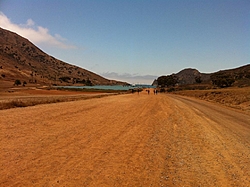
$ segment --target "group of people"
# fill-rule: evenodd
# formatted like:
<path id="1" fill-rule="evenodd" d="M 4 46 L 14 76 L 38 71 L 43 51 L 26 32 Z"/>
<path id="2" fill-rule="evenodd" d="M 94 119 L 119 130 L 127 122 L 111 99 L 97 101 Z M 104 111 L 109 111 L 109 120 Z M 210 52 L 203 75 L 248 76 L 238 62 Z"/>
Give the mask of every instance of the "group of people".
<path id="1" fill-rule="evenodd" d="M 131 90 L 133 94 L 134 93 L 137 92 L 138 94 L 143 90 L 141 89 L 133 89 Z M 154 91 L 154 95 L 157 95 L 158 91 L 157 89 L 154 89 L 153 93 Z M 148 94 L 149 96 L 150 92 L 150 89 L 147 89 L 146 91 Z"/>
<path id="2" fill-rule="evenodd" d="M 157 89 L 154 89 L 154 95 L 157 95 L 158 91 Z M 150 89 L 145 90 L 149 93 L 147 94 L 150 94 Z"/>

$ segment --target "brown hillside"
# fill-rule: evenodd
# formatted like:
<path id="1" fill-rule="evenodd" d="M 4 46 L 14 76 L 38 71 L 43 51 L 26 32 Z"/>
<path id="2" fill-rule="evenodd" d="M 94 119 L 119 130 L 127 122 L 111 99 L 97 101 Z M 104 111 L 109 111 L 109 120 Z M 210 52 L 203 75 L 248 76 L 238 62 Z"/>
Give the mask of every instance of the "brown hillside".
<path id="1" fill-rule="evenodd" d="M 198 70 L 194 69 L 189 68 L 185 69 L 181 71 L 176 74 L 175 74 L 178 78 L 180 86 L 181 85 L 188 84 L 192 84 L 196 83 L 196 77 L 200 77 L 202 81 L 202 82 L 206 82 L 209 81 L 210 77 L 210 74 L 200 73 Z"/>
<path id="2" fill-rule="evenodd" d="M 212 74 L 211 75 L 212 80 L 214 78 L 219 77 L 223 78 L 228 77 L 234 80 L 233 86 L 240 86 L 238 87 L 250 86 L 250 64 L 249 64 L 236 68 L 232 69 L 224 70 L 219 71 Z"/>
<path id="3" fill-rule="evenodd" d="M 125 83 L 106 79 L 96 74 L 82 68 L 66 63 L 55 58 L 45 53 L 25 38 L 22 37 L 17 34 L 4 29 L 0 28 L 0 82 L 13 82 L 17 79 L 21 80 L 21 82 L 26 81 L 29 85 L 29 83 L 33 83 L 47 85 L 55 84 L 58 85 L 72 85 L 77 83 L 82 85 L 91 83 L 95 85 L 104 85 L 121 84 Z"/>
<path id="4" fill-rule="evenodd" d="M 192 85 L 196 84 L 199 85 L 204 84 L 201 86 L 212 86 L 213 80 L 217 79 L 217 80 L 221 79 L 222 80 L 228 78 L 229 80 L 229 78 L 233 80 L 232 82 L 233 82 L 231 86 L 241 87 L 250 86 L 250 64 L 248 64 L 237 68 L 225 70 L 221 70 L 214 73 L 208 73 L 210 74 L 204 73 L 200 73 L 198 70 L 190 68 L 184 69 L 177 73 L 171 75 L 175 75 L 178 79 L 178 82 L 180 86 Z M 200 78 L 201 82 L 197 82 L 195 78 Z M 153 84 L 156 85 L 158 84 L 157 81 L 159 79 L 155 80 Z"/>

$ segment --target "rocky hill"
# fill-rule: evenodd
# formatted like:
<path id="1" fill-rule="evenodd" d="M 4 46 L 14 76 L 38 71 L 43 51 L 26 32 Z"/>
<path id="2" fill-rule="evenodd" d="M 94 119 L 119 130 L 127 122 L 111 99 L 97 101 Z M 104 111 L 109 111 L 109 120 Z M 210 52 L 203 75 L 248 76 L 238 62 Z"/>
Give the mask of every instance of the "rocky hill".
<path id="1" fill-rule="evenodd" d="M 178 85 L 187 85 L 196 84 L 200 83 L 213 85 L 221 87 L 236 86 L 250 86 L 250 64 L 243 66 L 237 68 L 225 70 L 221 70 L 214 73 L 206 74 L 204 73 L 200 73 L 198 70 L 189 68 L 182 70 L 179 72 L 175 74 L 169 75 L 166 77 L 177 79 Z M 162 76 L 155 80 L 153 84 L 156 85 L 158 80 L 165 76 Z"/>
<path id="2" fill-rule="evenodd" d="M 206 82 L 210 80 L 210 74 L 200 73 L 198 70 L 194 69 L 189 68 L 182 70 L 176 74 L 173 75 L 175 75 L 179 78 L 178 79 L 180 85 L 189 84 L 193 84 L 197 82 L 198 81 L 200 81 L 197 79 L 200 79 L 201 82 Z"/>
<path id="3" fill-rule="evenodd" d="M 237 86 L 241 87 L 246 86 L 250 86 L 250 64 L 247 65 L 232 69 L 224 70 L 219 71 L 212 74 L 211 75 L 210 77 L 212 82 L 215 83 L 220 84 L 222 88 L 223 87 L 228 84 L 231 86 Z M 231 85 L 229 84 L 231 83 Z"/>
<path id="4" fill-rule="evenodd" d="M 18 79 L 23 82 L 45 85 L 71 85 L 75 84 L 88 85 L 106 85 L 123 84 L 127 83 L 107 79 L 85 69 L 66 63 L 51 56 L 45 53 L 25 38 L 22 37 L 17 34 L 4 29 L 0 28 L 0 81 L 4 82 L 8 81 L 13 82 Z"/>

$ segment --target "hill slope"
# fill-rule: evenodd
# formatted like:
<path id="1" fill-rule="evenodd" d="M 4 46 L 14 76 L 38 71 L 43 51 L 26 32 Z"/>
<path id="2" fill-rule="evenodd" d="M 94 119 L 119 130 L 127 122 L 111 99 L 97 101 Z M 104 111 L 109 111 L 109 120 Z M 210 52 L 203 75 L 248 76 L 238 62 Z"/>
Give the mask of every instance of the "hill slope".
<path id="1" fill-rule="evenodd" d="M 178 83 L 179 85 L 183 85 L 194 84 L 199 83 L 199 79 L 198 81 L 197 78 L 200 79 L 200 83 L 210 84 L 210 85 L 216 80 L 230 79 L 234 81 L 233 82 L 232 86 L 250 86 L 250 64 L 248 64 L 237 68 L 225 70 L 221 70 L 214 73 L 207 74 L 205 73 L 200 73 L 198 70 L 189 68 L 182 70 L 175 74 L 171 74 L 178 78 Z M 157 85 L 157 83 L 159 76 L 157 80 L 155 80 L 153 84 Z"/>
<path id="2" fill-rule="evenodd" d="M 179 84 L 183 85 L 184 84 L 192 84 L 196 83 L 196 78 L 199 77 L 200 77 L 200 78 L 203 82 L 207 82 L 210 78 L 210 74 L 200 73 L 198 70 L 194 69 L 189 68 L 182 70 L 176 74 L 174 74 L 178 77 L 179 83 Z"/>
<path id="3" fill-rule="evenodd" d="M 212 81 L 217 79 L 232 79 L 233 81 L 233 86 L 250 86 L 250 64 L 236 68 L 232 69 L 224 70 L 219 71 L 212 74 L 211 73 L 211 77 Z"/>
<path id="4" fill-rule="evenodd" d="M 4 29 L 0 28 L 0 81 L 12 81 L 19 79 L 28 83 L 35 83 L 49 85 L 47 84 L 66 85 L 64 84 L 70 85 L 78 83 L 81 84 L 108 85 L 117 84 L 126 84 L 118 81 L 109 80 L 98 75 L 94 73 L 84 69 L 64 62 L 57 59 L 45 53 L 25 38 L 22 37 L 17 34 Z"/>

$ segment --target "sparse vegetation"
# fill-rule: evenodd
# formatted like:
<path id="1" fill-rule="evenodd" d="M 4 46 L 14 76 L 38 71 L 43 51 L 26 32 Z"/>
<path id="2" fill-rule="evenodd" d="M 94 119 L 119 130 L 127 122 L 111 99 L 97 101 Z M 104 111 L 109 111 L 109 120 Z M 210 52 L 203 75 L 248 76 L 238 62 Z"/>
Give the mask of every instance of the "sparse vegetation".
<path id="1" fill-rule="evenodd" d="M 168 92 L 172 92 L 176 90 L 174 87 L 170 87 L 172 88 L 168 88 L 167 91 Z"/>
<path id="2" fill-rule="evenodd" d="M 67 83 L 72 79 L 70 77 L 66 76 L 65 77 L 61 77 L 58 79 L 64 82 L 68 82 Z"/>
<path id="3" fill-rule="evenodd" d="M 173 92 L 177 94 L 185 96 L 189 96 L 201 99 L 218 103 L 234 108 L 240 109 L 242 110 L 250 113 L 250 87 L 247 87 L 243 88 L 222 88 L 218 89 L 202 90 L 185 90 Z"/>
<path id="4" fill-rule="evenodd" d="M 164 87 L 169 87 L 174 86 L 178 83 L 178 79 L 177 76 L 173 75 L 170 75 L 166 76 L 162 76 L 157 79 L 158 83 L 159 86 Z"/>
<path id="5" fill-rule="evenodd" d="M 226 75 L 228 74 L 217 72 L 219 73 L 213 73 L 215 74 L 211 75 L 211 79 L 214 86 L 215 85 L 222 88 L 224 87 L 228 87 L 232 86 L 232 85 L 235 81 L 234 77 L 231 75 Z"/>
<path id="6" fill-rule="evenodd" d="M 23 81 L 23 86 L 26 86 L 27 82 L 25 81 Z"/>
<path id="7" fill-rule="evenodd" d="M 93 86 L 92 81 L 91 83 L 90 79 L 88 79 L 85 84 L 88 86 Z"/>
<path id="8" fill-rule="evenodd" d="M 192 87 L 196 85 L 195 87 L 202 84 L 203 85 L 207 84 L 207 87 L 213 87 L 211 86 L 222 88 L 230 87 L 234 86 L 241 87 L 245 87 L 250 86 L 250 64 L 244 66 L 242 66 L 238 68 L 226 70 L 222 70 L 214 73 L 200 73 L 198 70 L 189 68 L 182 70 L 176 74 L 171 74 L 178 77 L 178 86 L 183 86 Z M 169 87 L 167 83 L 167 77 L 169 76 L 161 76 L 160 78 L 159 76 L 160 83 L 157 84 L 160 86 L 164 86 Z"/>
<path id="9" fill-rule="evenodd" d="M 196 83 L 201 84 L 199 83 L 203 83 L 202 82 L 201 76 L 196 76 L 195 79 Z"/>
<path id="10" fill-rule="evenodd" d="M 95 89 L 79 88 L 71 88 L 57 87 L 57 90 L 72 91 L 87 92 L 103 93 L 126 93 L 126 91 L 118 90 L 111 90 Z M 139 90 L 142 91 L 142 89 Z"/>
<path id="11" fill-rule="evenodd" d="M 89 96 L 83 95 L 68 96 L 64 96 L 42 97 L 37 97 L 27 98 L 17 99 L 11 100 L 11 99 L 6 101 L 0 102 L 0 110 L 8 109 L 12 108 L 23 107 L 33 106 L 41 104 L 48 104 L 52 103 L 65 102 L 81 100 L 104 97 L 116 94 L 118 94 L 119 93 L 114 93 L 106 94 L 102 92 L 103 93 L 101 93 L 97 95 L 87 95 Z M 108 92 L 109 91 L 105 92 L 108 93 Z M 100 90 L 99 91 L 100 93 Z"/>
<path id="12" fill-rule="evenodd" d="M 110 81 L 104 78 L 84 69 L 67 63 L 59 60 L 43 52 L 30 42 L 22 37 L 16 34 L 4 29 L 0 28 L 3 38 L 0 48 L 3 53 L 0 55 L 1 59 L 0 66 L 0 70 L 3 69 L 5 70 L 0 72 L 0 76 L 1 80 L 5 77 L 1 75 L 4 74 L 7 78 L 3 81 L 7 81 L 13 85 L 15 79 L 25 80 L 31 83 L 39 83 L 45 85 L 57 84 L 58 85 L 65 85 L 66 82 L 68 86 L 79 83 L 85 85 L 93 85 L 100 84 L 105 85 L 110 84 Z M 69 79 L 65 78 L 67 79 L 60 80 L 59 77 L 69 77 Z M 86 82 L 88 77 L 90 81 Z M 55 73 L 57 77 L 55 79 Z M 115 81 L 111 83 L 114 83 L 118 81 Z"/>
<path id="13" fill-rule="evenodd" d="M 165 93 L 166 89 L 165 91 L 165 88 L 161 88 L 160 91 L 161 93 Z"/>
<path id="14" fill-rule="evenodd" d="M 76 79 L 76 83 L 85 84 L 86 82 L 86 80 L 85 79 L 79 80 L 81 79 Z"/>
<path id="15" fill-rule="evenodd" d="M 15 79 L 14 86 L 22 85 L 21 84 L 21 82 L 18 78 L 16 81 Z"/>

